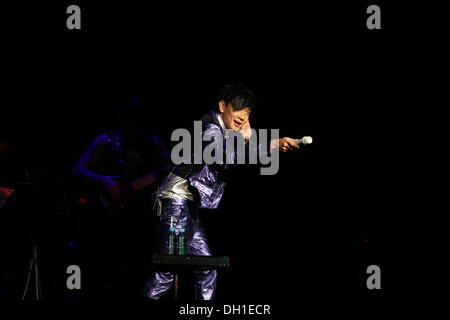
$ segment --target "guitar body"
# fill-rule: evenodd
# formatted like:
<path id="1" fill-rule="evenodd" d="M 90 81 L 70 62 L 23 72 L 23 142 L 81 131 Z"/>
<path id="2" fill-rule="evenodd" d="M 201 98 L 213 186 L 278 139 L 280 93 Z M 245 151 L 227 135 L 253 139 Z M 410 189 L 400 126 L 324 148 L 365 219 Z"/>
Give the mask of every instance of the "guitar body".
<path id="1" fill-rule="evenodd" d="M 143 206 L 147 205 L 151 205 L 151 198 L 152 190 L 151 185 L 156 181 L 156 177 L 153 175 L 149 175 L 132 181 L 128 181 L 122 177 L 118 176 L 108 176 L 108 178 L 112 179 L 119 185 L 121 196 L 120 200 L 118 201 L 114 199 L 105 191 L 100 192 L 98 196 L 99 201 L 102 207 L 112 214 L 118 214 L 130 207 L 131 204 L 139 203 Z"/>

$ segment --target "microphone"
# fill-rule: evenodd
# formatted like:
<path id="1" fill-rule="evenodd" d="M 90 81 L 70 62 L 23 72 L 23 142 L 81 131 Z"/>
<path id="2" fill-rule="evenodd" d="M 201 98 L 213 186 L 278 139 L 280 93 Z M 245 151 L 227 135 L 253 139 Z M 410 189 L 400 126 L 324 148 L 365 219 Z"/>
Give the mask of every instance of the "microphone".
<path id="1" fill-rule="evenodd" d="M 296 139 L 295 142 L 298 145 L 306 145 L 311 144 L 313 140 L 312 137 L 308 136 L 304 136 L 304 137 L 300 139 Z"/>

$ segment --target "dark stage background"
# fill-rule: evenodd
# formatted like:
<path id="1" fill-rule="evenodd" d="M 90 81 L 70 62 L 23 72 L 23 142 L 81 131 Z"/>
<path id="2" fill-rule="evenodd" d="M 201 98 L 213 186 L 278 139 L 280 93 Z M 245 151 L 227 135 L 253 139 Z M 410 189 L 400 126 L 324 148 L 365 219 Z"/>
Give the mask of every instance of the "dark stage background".
<path id="1" fill-rule="evenodd" d="M 260 176 L 257 170 L 240 168 L 227 188 L 219 211 L 203 215 L 214 253 L 231 257 L 231 268 L 220 275 L 218 299 L 259 301 L 305 298 L 320 299 L 329 297 L 416 296 L 438 294 L 446 284 L 448 200 L 449 95 L 447 18 L 444 9 L 431 2 L 394 4 L 378 3 L 382 13 L 382 30 L 367 30 L 366 23 L 368 2 L 357 4 L 331 2 L 303 3 L 185 2 L 93 4 L 87 1 L 66 1 L 55 5 L 22 5 L 6 10 L 3 44 L 5 68 L 0 122 L 5 135 L 12 135 L 11 152 L 15 154 L 9 165 L 20 168 L 37 168 L 45 173 L 45 190 L 30 191 L 11 200 L 8 212 L 0 214 L 3 221 L 15 220 L 14 227 L 1 222 L 3 232 L 0 282 L 2 298 L 19 299 L 26 279 L 30 247 L 22 224 L 38 224 L 41 231 L 41 269 L 45 297 L 55 299 L 110 297 L 110 293 L 92 285 L 74 294 L 65 288 L 65 267 L 70 264 L 79 264 L 88 278 L 90 270 L 83 270 L 87 257 L 67 244 L 77 241 L 84 229 L 83 206 L 76 202 L 79 192 L 69 174 L 77 158 L 91 140 L 111 125 L 113 109 L 122 98 L 141 97 L 146 102 L 148 125 L 169 143 L 173 129 L 188 126 L 215 105 L 216 93 L 224 83 L 241 81 L 254 90 L 260 103 L 251 120 L 254 128 L 279 128 L 282 135 L 297 138 L 311 134 L 315 143 L 297 152 L 281 155 L 279 173 L 274 176 Z M 382 273 L 382 291 L 373 292 L 366 288 L 366 268 L 372 264 L 380 265 Z M 67 30 L 65 9 L 71 4 L 79 4 L 82 14 L 82 30 Z M 104 267 L 106 277 L 114 277 L 115 268 Z"/>

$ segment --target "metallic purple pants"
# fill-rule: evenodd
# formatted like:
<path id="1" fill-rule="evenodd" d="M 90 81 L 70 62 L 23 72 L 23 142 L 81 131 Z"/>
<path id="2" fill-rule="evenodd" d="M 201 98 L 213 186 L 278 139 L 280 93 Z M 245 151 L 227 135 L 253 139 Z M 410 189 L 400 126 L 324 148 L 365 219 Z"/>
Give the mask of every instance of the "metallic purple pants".
<path id="1" fill-rule="evenodd" d="M 197 204 L 192 201 L 180 199 L 159 199 L 161 208 L 161 216 L 157 228 L 159 247 L 159 252 L 163 254 L 167 253 L 166 246 L 171 217 L 174 219 L 174 223 L 177 228 L 184 227 L 186 231 L 185 233 L 187 254 L 211 256 L 211 254 L 203 227 L 198 217 Z M 155 272 L 148 281 L 145 287 L 143 294 L 148 297 L 154 299 L 158 299 L 172 287 L 174 279 L 173 273 L 169 272 Z M 217 271 L 215 270 L 196 272 L 196 297 L 205 300 L 209 300 L 213 299 L 216 287 L 217 279 Z"/>

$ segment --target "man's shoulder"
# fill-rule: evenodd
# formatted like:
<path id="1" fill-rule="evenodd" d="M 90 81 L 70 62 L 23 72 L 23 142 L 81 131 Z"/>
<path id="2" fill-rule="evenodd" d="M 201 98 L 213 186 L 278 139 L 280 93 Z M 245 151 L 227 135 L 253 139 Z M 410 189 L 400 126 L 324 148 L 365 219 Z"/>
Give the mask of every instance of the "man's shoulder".
<path id="1" fill-rule="evenodd" d="M 208 123 L 220 125 L 218 120 L 217 118 L 217 114 L 215 111 L 211 110 L 210 111 L 202 116 L 201 121 L 205 124 L 210 124 Z"/>
<path id="2" fill-rule="evenodd" d="M 201 118 L 203 130 L 205 131 L 208 130 L 218 130 L 222 131 L 222 128 L 217 117 L 217 113 L 213 111 L 210 111 Z"/>

